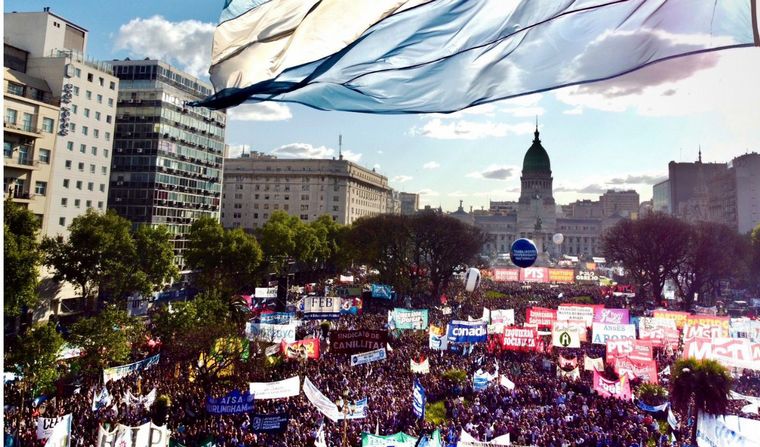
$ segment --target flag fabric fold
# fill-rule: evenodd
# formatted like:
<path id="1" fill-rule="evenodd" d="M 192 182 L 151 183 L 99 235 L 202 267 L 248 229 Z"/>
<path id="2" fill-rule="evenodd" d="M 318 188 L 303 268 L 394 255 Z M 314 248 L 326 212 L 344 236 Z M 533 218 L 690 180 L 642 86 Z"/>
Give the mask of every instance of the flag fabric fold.
<path id="1" fill-rule="evenodd" d="M 752 21 L 751 0 L 722 0 L 713 2 L 686 0 L 563 0 L 544 2 L 524 0 L 375 0 L 366 3 L 353 0 L 229 0 L 214 36 L 210 76 L 217 94 L 193 104 L 219 109 L 245 102 L 276 101 L 300 103 L 319 109 L 391 114 L 406 113 L 444 113 L 507 98 L 615 77 L 666 59 L 720 49 L 760 45 Z"/>

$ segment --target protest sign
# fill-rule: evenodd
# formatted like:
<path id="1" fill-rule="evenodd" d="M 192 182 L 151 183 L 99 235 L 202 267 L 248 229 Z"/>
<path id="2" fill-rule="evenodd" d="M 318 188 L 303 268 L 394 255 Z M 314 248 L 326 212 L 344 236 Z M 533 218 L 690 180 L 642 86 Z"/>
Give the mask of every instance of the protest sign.
<path id="1" fill-rule="evenodd" d="M 378 349 L 386 346 L 387 342 L 387 331 L 383 330 L 331 330 L 329 334 L 330 347 L 330 351 L 334 353 L 342 353 L 349 354 Z"/>
<path id="2" fill-rule="evenodd" d="M 485 342 L 487 339 L 487 324 L 481 321 L 467 322 L 468 321 L 453 320 L 448 324 L 447 333 L 448 341 L 452 343 L 470 343 Z"/>
<path id="3" fill-rule="evenodd" d="M 67 415 L 56 417 L 50 418 L 40 417 L 37 419 L 36 436 L 38 440 L 45 440 L 49 438 L 53 432 L 54 429 L 59 422 L 63 421 L 66 423 L 70 424 L 72 415 L 68 413 Z"/>
<path id="4" fill-rule="evenodd" d="M 631 400 L 632 397 L 629 380 L 624 376 L 620 377 L 620 379 L 613 381 L 603 378 L 598 371 L 593 371 L 593 389 L 600 395 L 604 397 L 611 397 L 619 399 Z"/>
<path id="5" fill-rule="evenodd" d="M 248 392 L 242 393 L 238 390 L 234 390 L 223 397 L 217 398 L 207 397 L 206 402 L 206 411 L 211 414 L 235 414 L 253 411 L 254 405 L 254 396 Z"/>
<path id="6" fill-rule="evenodd" d="M 533 324 L 544 327 L 551 327 L 553 321 L 557 321 L 557 311 L 553 309 L 544 308 L 538 307 L 531 307 L 526 310 L 526 323 Z"/>
<path id="7" fill-rule="evenodd" d="M 135 427 L 131 427 L 119 424 L 111 432 L 105 429 L 100 424 L 97 440 L 97 447 L 110 447 L 114 446 L 123 447 L 144 447 L 148 446 L 165 447 L 169 447 L 170 435 L 170 431 L 167 426 L 158 426 L 152 423 L 148 423 Z"/>
<path id="8" fill-rule="evenodd" d="M 537 350 L 537 331 L 531 328 L 505 327 L 502 342 L 502 349 L 518 351 L 533 351 Z"/>
<path id="9" fill-rule="evenodd" d="M 356 366 L 386 359 L 386 349 L 383 347 L 375 350 L 357 354 L 353 354 L 351 357 L 351 366 Z"/>
<path id="10" fill-rule="evenodd" d="M 413 385 L 413 410 L 415 415 L 419 418 L 424 418 L 425 412 L 426 398 L 425 391 L 421 384 L 420 384 L 419 380 L 415 379 Z"/>
<path id="11" fill-rule="evenodd" d="M 614 324 L 629 324 L 629 309 L 616 309 L 598 308 L 595 309 L 593 322 L 599 323 Z"/>
<path id="12" fill-rule="evenodd" d="M 300 340 L 293 343 L 288 343 L 282 340 L 280 349 L 284 359 L 291 360 L 319 359 L 320 355 L 320 344 L 319 339 L 309 338 L 311 339 Z"/>
<path id="13" fill-rule="evenodd" d="M 425 359 L 424 361 L 420 362 L 416 362 L 410 359 L 410 368 L 412 373 L 423 374 L 427 374 L 430 372 L 429 359 Z"/>
<path id="14" fill-rule="evenodd" d="M 299 376 L 295 376 L 288 379 L 274 382 L 249 382 L 249 393 L 254 396 L 255 400 L 260 400 L 284 398 L 298 396 L 300 392 L 300 380 Z"/>
<path id="15" fill-rule="evenodd" d="M 147 369 L 158 364 L 160 359 L 160 354 L 155 355 L 134 363 L 103 369 L 103 376 L 104 384 L 112 380 L 119 380 L 124 377 L 125 377 L 133 372 Z"/>
<path id="16" fill-rule="evenodd" d="M 249 340 L 256 340 L 271 343 L 280 343 L 283 341 L 290 343 L 295 342 L 296 326 L 294 322 L 287 324 L 273 324 L 248 322 L 246 325 L 246 335 Z"/>
<path id="17" fill-rule="evenodd" d="M 254 288 L 254 296 L 257 298 L 277 298 L 277 287 L 268 287 L 264 288 Z"/>
<path id="18" fill-rule="evenodd" d="M 323 297 L 307 296 L 304 300 L 304 320 L 323 319 L 338 319 L 340 315 L 342 303 L 341 298 L 337 297 Z"/>
<path id="19" fill-rule="evenodd" d="M 584 370 L 588 371 L 592 371 L 596 370 L 603 371 L 604 369 L 604 363 L 602 358 L 592 358 L 584 355 Z"/>
<path id="20" fill-rule="evenodd" d="M 595 309 L 593 307 L 560 305 L 557 310 L 556 317 L 558 321 L 562 320 L 563 321 L 571 320 L 576 321 L 583 321 L 587 328 L 591 326 L 594 320 L 594 313 Z"/>
<path id="21" fill-rule="evenodd" d="M 656 384 L 658 383 L 658 377 L 656 363 L 654 360 L 640 360 L 632 359 L 629 357 L 618 357 L 615 359 L 614 368 L 616 373 L 621 376 L 626 374 L 629 379 L 641 378 L 645 382 Z"/>
<path id="22" fill-rule="evenodd" d="M 287 428 L 289 420 L 289 415 L 286 413 L 279 413 L 277 414 L 254 414 L 251 418 L 251 422 L 250 427 L 252 432 L 257 433 L 279 433 L 284 432 Z"/>
<path id="23" fill-rule="evenodd" d="M 688 312 L 672 311 L 658 310 L 654 310 L 653 315 L 654 318 L 660 318 L 673 320 L 675 324 L 677 329 L 682 329 L 686 321 L 690 314 Z"/>
<path id="24" fill-rule="evenodd" d="M 375 284 L 371 284 L 371 298 L 378 298 L 388 300 L 392 299 L 392 290 L 391 286 L 387 285 Z"/>
<path id="25" fill-rule="evenodd" d="M 606 344 L 608 340 L 625 339 L 636 339 L 636 332 L 635 325 L 631 324 L 615 324 L 593 323 L 592 338 L 592 344 Z"/>
<path id="26" fill-rule="evenodd" d="M 411 309 L 395 308 L 390 314 L 389 321 L 389 325 L 391 328 L 402 329 L 427 329 L 428 325 L 428 309 Z"/>

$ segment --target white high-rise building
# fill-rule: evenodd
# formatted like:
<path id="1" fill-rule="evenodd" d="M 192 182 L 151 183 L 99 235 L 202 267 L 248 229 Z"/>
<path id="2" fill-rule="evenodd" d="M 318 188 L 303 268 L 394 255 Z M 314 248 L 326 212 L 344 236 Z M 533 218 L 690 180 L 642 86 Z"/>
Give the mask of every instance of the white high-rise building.
<path id="1" fill-rule="evenodd" d="M 46 81 L 54 100 L 61 105 L 47 197 L 50 204 L 44 233 L 49 236 L 67 235 L 67 228 L 74 218 L 82 214 L 89 208 L 105 211 L 107 202 L 118 86 L 118 79 L 111 74 L 111 66 L 105 63 L 85 58 L 87 30 L 52 13 L 46 7 L 43 12 L 5 13 L 5 43 L 29 53 L 26 68 L 26 74 Z"/>

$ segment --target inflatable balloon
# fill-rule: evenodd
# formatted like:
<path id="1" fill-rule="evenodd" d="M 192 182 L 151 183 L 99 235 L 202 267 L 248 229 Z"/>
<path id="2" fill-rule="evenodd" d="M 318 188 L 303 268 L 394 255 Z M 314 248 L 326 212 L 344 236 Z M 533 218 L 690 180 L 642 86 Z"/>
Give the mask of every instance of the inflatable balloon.
<path id="1" fill-rule="evenodd" d="M 561 233 L 557 233 L 553 235 L 552 240 L 556 245 L 560 245 L 563 243 L 564 239 L 564 235 Z"/>
<path id="2" fill-rule="evenodd" d="M 532 266 L 535 262 L 538 256 L 538 252 L 535 244 L 529 239 L 522 238 L 514 241 L 510 248 L 510 255 L 512 263 L 521 268 L 526 268 Z"/>
<path id="3" fill-rule="evenodd" d="M 475 268 L 470 268 L 466 271 L 465 280 L 464 278 L 465 290 L 468 292 L 472 292 L 478 287 L 480 280 L 481 276 L 479 270 Z"/>

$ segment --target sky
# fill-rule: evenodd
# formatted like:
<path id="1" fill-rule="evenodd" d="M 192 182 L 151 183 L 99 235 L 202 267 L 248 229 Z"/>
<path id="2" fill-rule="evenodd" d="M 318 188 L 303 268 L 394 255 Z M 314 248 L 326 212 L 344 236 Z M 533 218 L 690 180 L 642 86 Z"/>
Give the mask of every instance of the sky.
<path id="1" fill-rule="evenodd" d="M 382 115 L 318 111 L 304 106 L 278 103 L 247 104 L 230 109 L 226 140 L 233 152 L 258 151 L 285 157 L 329 158 L 338 155 L 338 135 L 342 135 L 344 157 L 385 175 L 395 190 L 420 193 L 420 203 L 453 212 L 462 200 L 465 208 L 488 208 L 489 200 L 516 200 L 519 195 L 520 171 L 525 151 L 530 147 L 537 118 L 541 141 L 551 159 L 556 203 L 564 204 L 581 199 L 596 199 L 607 189 L 636 189 L 642 201 L 651 199 L 653 184 L 666 178 L 669 161 L 695 161 L 700 147 L 704 162 L 726 162 L 746 152 L 760 152 L 760 48 L 745 48 L 716 52 L 659 63 L 616 79 L 492 103 L 452 114 Z M 211 41 L 224 1 L 194 0 L 5 0 L 4 11 L 42 11 L 43 7 L 89 30 L 87 54 L 102 60 L 149 57 L 160 59 L 207 80 Z"/>

